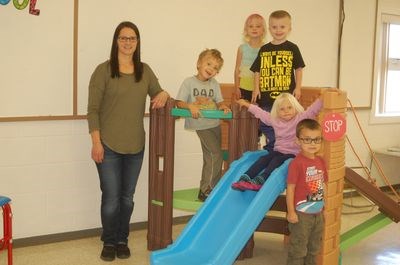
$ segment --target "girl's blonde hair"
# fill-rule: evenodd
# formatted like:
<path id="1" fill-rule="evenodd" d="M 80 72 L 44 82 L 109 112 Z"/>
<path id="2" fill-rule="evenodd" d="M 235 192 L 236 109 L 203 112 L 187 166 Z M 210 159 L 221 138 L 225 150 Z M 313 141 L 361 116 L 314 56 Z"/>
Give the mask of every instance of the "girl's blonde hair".
<path id="1" fill-rule="evenodd" d="M 255 19 L 257 19 L 261 20 L 264 31 L 263 36 L 262 34 L 262 39 L 263 41 L 266 35 L 266 22 L 263 16 L 259 15 L 261 14 L 254 13 L 247 17 L 247 18 L 244 24 L 243 35 L 244 40 L 247 42 L 249 41 L 249 38 L 247 34 L 247 27 L 250 22 Z"/>
<path id="2" fill-rule="evenodd" d="M 275 100 L 271 109 L 271 111 L 270 113 L 272 118 L 277 119 L 278 117 L 278 111 L 280 106 L 284 100 L 288 100 L 292 106 L 293 106 L 297 113 L 299 113 L 304 112 L 304 108 L 302 107 L 298 101 L 292 94 L 284 92 L 285 93 L 281 93 Z"/>

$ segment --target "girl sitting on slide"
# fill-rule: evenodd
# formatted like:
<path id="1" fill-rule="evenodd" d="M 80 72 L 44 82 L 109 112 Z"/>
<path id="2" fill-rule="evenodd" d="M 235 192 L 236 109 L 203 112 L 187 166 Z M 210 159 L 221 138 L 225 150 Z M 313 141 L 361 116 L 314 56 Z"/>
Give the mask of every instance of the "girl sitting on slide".
<path id="1" fill-rule="evenodd" d="M 298 122 L 306 118 L 314 118 L 322 108 L 322 100 L 319 98 L 305 111 L 294 96 L 288 93 L 282 93 L 275 99 L 270 113 L 253 104 L 245 100 L 241 99 L 237 101 L 240 106 L 248 107 L 248 111 L 267 125 L 272 126 L 275 132 L 276 138 L 274 149 L 266 155 L 262 156 L 242 175 L 238 181 L 232 184 L 232 188 L 240 191 L 249 190 L 258 191 L 262 186 L 274 169 L 278 168 L 287 159 L 295 157 L 300 151 L 299 147 L 296 143 L 296 126 Z"/>

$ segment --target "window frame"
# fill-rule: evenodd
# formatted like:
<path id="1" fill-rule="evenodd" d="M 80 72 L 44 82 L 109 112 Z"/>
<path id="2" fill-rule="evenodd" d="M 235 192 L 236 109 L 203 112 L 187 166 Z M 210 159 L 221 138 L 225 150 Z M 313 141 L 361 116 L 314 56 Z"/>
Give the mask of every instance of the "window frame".
<path id="1" fill-rule="evenodd" d="M 395 24 L 400 25 L 400 9 L 389 10 L 379 5 L 378 4 L 377 13 L 375 46 L 374 65 L 374 70 L 372 103 L 370 119 L 370 123 L 374 124 L 377 123 L 400 123 L 400 113 L 386 114 L 384 112 L 384 108 L 386 88 L 386 78 L 389 68 L 388 48 L 389 42 L 388 33 L 390 24 Z"/>

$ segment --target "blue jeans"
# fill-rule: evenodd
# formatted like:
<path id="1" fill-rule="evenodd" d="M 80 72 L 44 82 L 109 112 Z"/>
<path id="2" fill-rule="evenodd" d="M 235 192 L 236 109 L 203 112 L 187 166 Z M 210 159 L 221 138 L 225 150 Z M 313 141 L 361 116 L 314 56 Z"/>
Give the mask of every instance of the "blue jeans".
<path id="1" fill-rule="evenodd" d="M 113 151 L 103 144 L 104 150 L 104 159 L 102 163 L 96 163 L 100 181 L 100 187 L 102 192 L 101 205 L 101 218 L 103 230 L 101 238 L 105 245 L 115 245 L 118 243 L 123 243 L 127 244 L 128 240 L 130 219 L 133 211 L 134 206 L 133 197 L 143 161 L 144 149 L 136 154 L 121 154 Z"/>
<path id="2" fill-rule="evenodd" d="M 252 179 L 253 179 L 260 175 L 262 178 L 264 183 L 267 180 L 270 175 L 274 170 L 282 165 L 287 159 L 296 157 L 292 154 L 284 154 L 277 151 L 272 151 L 267 154 L 260 157 L 255 161 L 245 173 L 247 175 Z"/>

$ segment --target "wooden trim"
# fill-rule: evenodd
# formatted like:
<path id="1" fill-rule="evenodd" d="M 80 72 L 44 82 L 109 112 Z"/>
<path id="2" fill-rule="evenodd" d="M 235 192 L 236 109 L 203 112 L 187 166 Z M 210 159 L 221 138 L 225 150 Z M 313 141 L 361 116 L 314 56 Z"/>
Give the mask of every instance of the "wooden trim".
<path id="1" fill-rule="evenodd" d="M 79 115 L 78 114 L 78 30 L 79 0 L 74 0 L 74 12 L 73 33 L 73 116 Z"/>
<path id="2" fill-rule="evenodd" d="M 0 117 L 0 122 L 6 122 L 29 121 L 38 121 L 61 120 L 77 120 L 86 119 L 86 115 L 78 115 L 78 80 L 77 82 L 78 76 L 78 18 L 79 0 L 74 0 L 74 9 L 73 32 L 73 81 L 72 79 L 73 87 L 73 98 L 72 105 L 73 109 L 72 111 L 72 115 L 60 115 L 38 116 L 20 116 L 4 117 Z"/>
<path id="3" fill-rule="evenodd" d="M 0 122 L 10 122 L 29 121 L 41 121 L 60 120 L 79 120 L 86 119 L 86 115 L 56 115 L 52 116 L 33 116 L 13 117 L 0 117 Z"/>

